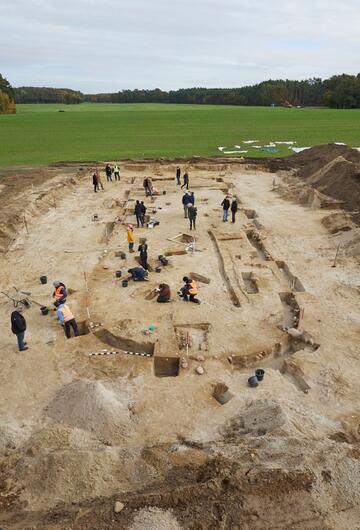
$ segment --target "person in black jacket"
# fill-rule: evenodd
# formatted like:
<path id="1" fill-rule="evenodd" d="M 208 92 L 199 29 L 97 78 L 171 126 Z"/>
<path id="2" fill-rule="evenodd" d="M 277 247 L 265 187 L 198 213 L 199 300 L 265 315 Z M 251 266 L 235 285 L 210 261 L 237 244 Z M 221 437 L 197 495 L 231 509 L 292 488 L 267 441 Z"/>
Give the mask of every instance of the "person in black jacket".
<path id="1" fill-rule="evenodd" d="M 98 178 L 96 173 L 94 173 L 92 179 L 93 180 L 94 192 L 96 193 L 99 188 Z"/>
<path id="2" fill-rule="evenodd" d="M 138 229 L 140 225 L 141 222 L 142 227 L 144 223 L 143 222 L 141 213 L 142 211 L 142 207 L 139 201 L 140 200 L 137 200 L 135 206 L 134 213 L 136 217 L 137 225 Z"/>
<path id="3" fill-rule="evenodd" d="M 232 223 L 235 223 L 235 219 L 236 213 L 238 209 L 238 204 L 236 199 L 233 199 L 232 203 L 231 204 L 232 219 Z"/>
<path id="4" fill-rule="evenodd" d="M 194 227 L 194 231 L 196 228 L 196 222 L 197 212 L 197 208 L 191 204 L 190 204 L 188 208 L 188 216 L 190 224 L 190 229 L 191 231 Z"/>
<path id="5" fill-rule="evenodd" d="M 138 250 L 140 254 L 140 263 L 145 270 L 148 270 L 148 262 L 147 264 L 148 255 L 147 250 L 148 252 L 148 247 L 145 241 L 139 245 Z"/>
<path id="6" fill-rule="evenodd" d="M 189 177 L 187 172 L 185 172 L 183 176 L 183 186 L 182 184 L 181 189 L 186 186 L 187 191 L 189 188 Z"/>
<path id="7" fill-rule="evenodd" d="M 177 166 L 176 171 L 177 186 L 178 185 L 182 184 L 181 183 L 180 178 L 181 180 L 181 171 L 179 166 Z"/>
<path id="8" fill-rule="evenodd" d="M 222 201 L 221 205 L 223 208 L 223 222 L 227 222 L 228 220 L 228 211 L 230 207 L 230 202 L 227 196 L 226 196 L 224 200 Z"/>
<path id="9" fill-rule="evenodd" d="M 23 309 L 21 305 L 19 308 L 11 313 L 11 327 L 12 331 L 16 336 L 17 338 L 19 351 L 23 351 L 28 349 L 25 340 L 24 342 L 26 327 L 26 321 L 22 314 Z"/>
<path id="10" fill-rule="evenodd" d="M 141 201 L 140 208 L 140 219 L 142 226 L 144 226 L 145 220 L 145 215 L 147 210 L 146 206 L 145 206 L 143 201 Z"/>

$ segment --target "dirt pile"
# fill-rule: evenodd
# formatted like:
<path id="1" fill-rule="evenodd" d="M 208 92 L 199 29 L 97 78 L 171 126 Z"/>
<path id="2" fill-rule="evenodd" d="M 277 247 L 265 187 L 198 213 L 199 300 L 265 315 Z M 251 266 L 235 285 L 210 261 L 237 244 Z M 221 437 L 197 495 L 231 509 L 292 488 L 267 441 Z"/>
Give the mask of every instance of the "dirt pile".
<path id="1" fill-rule="evenodd" d="M 291 163 L 296 170 L 296 175 L 318 190 L 322 193 L 338 200 L 344 201 L 344 208 L 350 212 L 356 212 L 352 214 L 355 221 L 360 225 L 360 153 L 346 146 L 331 144 L 318 146 L 302 152 L 292 157 Z"/>
<path id="2" fill-rule="evenodd" d="M 144 508 L 138 511 L 134 517 L 134 520 L 129 530 L 182 530 L 175 518 L 169 510 L 165 511 L 155 507 L 150 507 L 148 508 Z"/>
<path id="3" fill-rule="evenodd" d="M 121 401 L 118 396 L 106 388 L 99 381 L 79 380 L 67 385 L 60 389 L 54 399 L 47 408 L 47 415 L 55 421 L 64 424 L 89 431 L 102 439 L 113 440 L 122 439 L 125 435 L 126 429 L 129 419 L 128 401 L 124 397 Z"/>

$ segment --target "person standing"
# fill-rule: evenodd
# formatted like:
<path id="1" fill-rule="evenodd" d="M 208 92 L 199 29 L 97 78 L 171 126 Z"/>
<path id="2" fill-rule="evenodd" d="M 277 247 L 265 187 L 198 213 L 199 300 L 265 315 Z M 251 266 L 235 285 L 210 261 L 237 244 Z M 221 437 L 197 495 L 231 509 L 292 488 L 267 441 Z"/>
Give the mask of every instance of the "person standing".
<path id="1" fill-rule="evenodd" d="M 26 321 L 22 314 L 23 310 L 23 306 L 19 306 L 17 310 L 13 311 L 11 314 L 11 327 L 13 334 L 15 334 L 17 338 L 18 346 L 19 351 L 23 351 L 28 349 L 25 341 Z"/>
<path id="2" fill-rule="evenodd" d="M 183 176 L 183 186 L 182 184 L 181 189 L 186 186 L 187 191 L 189 188 L 189 177 L 187 172 L 185 172 Z"/>
<path id="3" fill-rule="evenodd" d="M 188 207 L 188 216 L 190 223 L 190 229 L 191 231 L 194 227 L 194 231 L 196 229 L 196 225 L 197 209 L 193 204 L 190 204 Z"/>
<path id="4" fill-rule="evenodd" d="M 133 247 L 134 247 L 135 239 L 134 235 L 133 226 L 134 225 L 130 224 L 128 225 L 127 234 L 127 239 L 129 247 L 129 252 L 132 253 L 134 252 Z"/>
<path id="5" fill-rule="evenodd" d="M 115 180 L 121 181 L 120 180 L 120 170 L 118 165 L 116 163 L 113 169 L 114 175 Z"/>
<path id="6" fill-rule="evenodd" d="M 147 210 L 146 206 L 145 206 L 143 201 L 141 201 L 140 216 L 140 218 L 142 226 L 144 226 L 145 220 L 145 215 Z"/>
<path id="7" fill-rule="evenodd" d="M 107 180 L 108 182 L 112 181 L 112 172 L 111 168 L 109 164 L 107 164 L 105 168 L 105 174 L 106 172 Z"/>
<path id="8" fill-rule="evenodd" d="M 194 192 L 190 192 L 190 203 L 193 205 L 195 205 L 195 197 Z"/>
<path id="9" fill-rule="evenodd" d="M 148 252 L 148 247 L 145 240 L 139 245 L 138 250 L 140 253 L 140 263 L 145 270 L 148 270 L 148 262 L 147 264 L 148 255 L 147 250 Z"/>
<path id="10" fill-rule="evenodd" d="M 139 201 L 140 200 L 136 200 L 135 208 L 134 210 L 134 214 L 136 217 L 137 226 L 139 229 L 140 223 L 141 223 L 143 227 L 143 223 L 141 219 L 141 205 Z"/>
<path id="11" fill-rule="evenodd" d="M 53 281 L 54 291 L 52 296 L 55 298 L 54 306 L 57 307 L 61 304 L 66 302 L 67 296 L 67 291 L 66 287 L 64 283 L 58 280 Z"/>
<path id="12" fill-rule="evenodd" d="M 188 207 L 191 203 L 190 194 L 189 196 L 188 192 L 185 192 L 185 193 L 182 198 L 182 202 L 184 210 L 184 217 L 187 218 L 188 218 Z"/>
<path id="13" fill-rule="evenodd" d="M 101 176 L 99 171 L 97 169 L 96 174 L 98 184 L 98 188 L 100 191 L 100 187 L 101 185 L 101 189 L 104 190 L 104 188 L 102 182 Z"/>
<path id="14" fill-rule="evenodd" d="M 181 185 L 181 171 L 179 166 L 177 166 L 176 171 L 176 175 L 177 185 Z"/>
<path id="15" fill-rule="evenodd" d="M 148 179 L 146 176 L 143 181 L 143 185 L 145 193 L 146 198 L 150 193 L 149 192 L 148 183 Z"/>
<path id="16" fill-rule="evenodd" d="M 93 183 L 94 190 L 95 194 L 99 188 L 98 178 L 97 175 L 96 171 L 93 175 L 92 179 Z"/>
<path id="17" fill-rule="evenodd" d="M 224 200 L 222 201 L 221 205 L 223 208 L 223 222 L 227 222 L 228 220 L 228 213 L 230 206 L 230 202 L 227 196 L 226 196 Z"/>
<path id="18" fill-rule="evenodd" d="M 237 200 L 235 199 L 234 198 L 231 204 L 232 219 L 232 223 L 235 223 L 236 211 L 237 213 L 238 207 Z"/>
<path id="19" fill-rule="evenodd" d="M 147 182 L 148 180 L 148 192 L 151 198 L 153 196 L 154 192 L 154 188 L 153 183 L 151 177 L 148 177 Z"/>
<path id="20" fill-rule="evenodd" d="M 71 326 L 73 330 L 75 337 L 79 335 L 78 327 L 75 319 L 68 305 L 63 303 L 59 305 L 57 311 L 57 315 L 60 322 L 64 329 L 67 339 L 71 339 Z"/>

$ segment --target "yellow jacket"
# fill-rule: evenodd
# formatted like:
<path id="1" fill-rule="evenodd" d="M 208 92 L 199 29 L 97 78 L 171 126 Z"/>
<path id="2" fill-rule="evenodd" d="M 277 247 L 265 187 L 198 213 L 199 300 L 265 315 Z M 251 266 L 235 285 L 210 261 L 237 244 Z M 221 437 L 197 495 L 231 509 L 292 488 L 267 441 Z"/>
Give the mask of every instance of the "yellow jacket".
<path id="1" fill-rule="evenodd" d="M 133 230 L 129 230 L 131 229 L 127 230 L 127 239 L 128 243 L 134 243 L 135 241 L 134 233 Z"/>

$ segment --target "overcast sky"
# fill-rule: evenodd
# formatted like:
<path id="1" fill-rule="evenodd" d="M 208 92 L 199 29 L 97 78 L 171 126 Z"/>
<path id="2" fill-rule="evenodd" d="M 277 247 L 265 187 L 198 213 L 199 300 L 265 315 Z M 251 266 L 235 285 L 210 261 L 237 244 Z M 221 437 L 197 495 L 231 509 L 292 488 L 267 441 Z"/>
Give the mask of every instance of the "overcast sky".
<path id="1" fill-rule="evenodd" d="M 181 0 L 7 0 L 0 0 L 0 71 L 14 87 L 24 85 L 66 87 L 89 92 L 106 92 L 129 88 L 155 88 L 172 89 L 197 86 L 216 87 L 237 87 L 271 78 L 304 79 L 315 76 L 325 78 L 334 74 L 360 72 L 360 0 Z"/>

